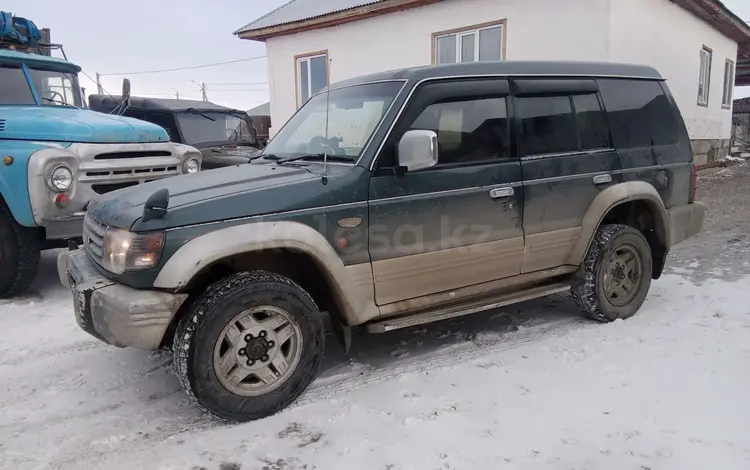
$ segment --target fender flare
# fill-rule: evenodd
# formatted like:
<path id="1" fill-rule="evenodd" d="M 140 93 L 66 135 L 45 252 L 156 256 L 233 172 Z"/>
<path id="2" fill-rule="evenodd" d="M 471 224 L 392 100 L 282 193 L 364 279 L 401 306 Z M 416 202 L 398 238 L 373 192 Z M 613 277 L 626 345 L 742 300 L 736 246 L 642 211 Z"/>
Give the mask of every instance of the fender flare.
<path id="1" fill-rule="evenodd" d="M 569 256 L 566 264 L 576 266 L 582 263 L 596 232 L 605 216 L 614 208 L 625 203 L 635 201 L 644 201 L 652 210 L 655 216 L 655 230 L 657 238 L 664 248 L 666 254 L 671 246 L 669 222 L 669 217 L 659 194 L 652 184 L 641 181 L 632 181 L 614 185 L 604 190 L 598 194 L 589 206 L 582 219 L 581 234 Z"/>
<path id="2" fill-rule="evenodd" d="M 239 254 L 277 249 L 290 249 L 307 255 L 321 268 L 340 308 L 343 322 L 347 325 L 355 325 L 361 323 L 361 319 L 376 318 L 380 313 L 372 297 L 365 295 L 364 291 L 353 283 L 352 275 L 323 235 L 311 227 L 298 222 L 282 221 L 264 222 L 238 225 L 213 231 L 192 239 L 177 250 L 169 259 L 159 273 L 153 287 L 178 291 L 188 285 L 191 280 L 205 268 L 219 261 Z"/>

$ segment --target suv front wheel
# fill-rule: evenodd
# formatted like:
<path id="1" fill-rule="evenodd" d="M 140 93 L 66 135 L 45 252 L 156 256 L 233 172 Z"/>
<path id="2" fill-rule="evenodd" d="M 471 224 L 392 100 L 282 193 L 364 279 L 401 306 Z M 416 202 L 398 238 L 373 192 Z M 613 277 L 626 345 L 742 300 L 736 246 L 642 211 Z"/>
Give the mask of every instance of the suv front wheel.
<path id="1" fill-rule="evenodd" d="M 650 247 L 642 233 L 633 227 L 618 224 L 602 226 L 597 230 L 581 269 L 578 281 L 571 291 L 573 299 L 586 315 L 598 321 L 607 322 L 631 317 L 638 311 L 644 302 L 651 284 L 652 266 L 652 257 Z"/>
<path id="2" fill-rule="evenodd" d="M 287 278 L 267 272 L 258 271 L 232 275 L 212 285 L 200 296 L 180 322 L 175 333 L 173 349 L 175 368 L 178 378 L 189 396 L 208 412 L 222 419 L 239 422 L 259 419 L 273 414 L 289 405 L 303 393 L 316 376 L 323 353 L 324 338 L 321 314 L 312 298 L 299 286 Z"/>

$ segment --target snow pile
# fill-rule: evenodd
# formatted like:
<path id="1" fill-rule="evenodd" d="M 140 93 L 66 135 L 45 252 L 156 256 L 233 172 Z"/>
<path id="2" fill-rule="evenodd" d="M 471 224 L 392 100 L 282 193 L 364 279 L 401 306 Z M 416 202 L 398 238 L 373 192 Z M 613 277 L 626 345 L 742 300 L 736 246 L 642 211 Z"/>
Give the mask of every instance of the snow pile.
<path id="1" fill-rule="evenodd" d="M 384 335 L 356 338 L 354 357 L 348 360 L 335 356 L 337 345 L 331 344 L 325 373 L 292 408 L 263 421 L 231 426 L 206 418 L 185 399 L 170 369 L 170 355 L 105 347 L 76 329 L 64 290 L 56 290 L 40 301 L 0 306 L 0 468 L 215 469 L 530 469 L 750 469 L 749 401 L 750 379 L 750 276 L 734 282 L 712 280 L 697 286 L 678 274 L 655 281 L 645 306 L 634 319 L 603 325 L 580 319 L 569 302 L 556 298 L 515 306 L 501 312 Z"/>

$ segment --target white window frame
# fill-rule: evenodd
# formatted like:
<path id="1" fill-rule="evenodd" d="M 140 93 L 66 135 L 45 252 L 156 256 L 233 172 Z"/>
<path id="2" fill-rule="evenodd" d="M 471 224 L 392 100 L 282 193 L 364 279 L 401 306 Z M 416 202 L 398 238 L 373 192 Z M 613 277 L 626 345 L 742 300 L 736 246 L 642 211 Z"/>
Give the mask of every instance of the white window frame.
<path id="1" fill-rule="evenodd" d="M 698 96 L 697 103 L 699 106 L 708 107 L 710 98 L 710 94 L 712 63 L 712 59 L 713 51 L 704 45 L 700 52 L 698 90 Z"/>
<path id="2" fill-rule="evenodd" d="M 484 30 L 500 28 L 500 42 L 499 46 L 500 54 L 500 60 L 505 60 L 506 20 L 501 20 L 493 22 L 470 26 L 454 30 L 435 33 L 433 35 L 433 65 L 440 65 L 439 58 L 438 39 L 454 36 L 456 43 L 456 54 L 455 63 L 462 63 L 462 39 L 466 36 L 474 36 L 474 62 L 479 62 L 480 44 L 480 32 Z"/>
<path id="3" fill-rule="evenodd" d="M 725 109 L 731 109 L 732 106 L 733 90 L 735 78 L 735 61 L 726 58 L 724 72 L 724 79 L 722 101 L 722 107 Z"/>
<path id="4" fill-rule="evenodd" d="M 297 103 L 297 108 L 300 108 L 304 103 L 302 100 L 302 78 L 300 74 L 301 63 L 306 62 L 307 64 L 307 87 L 308 99 L 313 96 L 312 89 L 312 80 L 311 59 L 322 57 L 326 58 L 326 86 L 330 85 L 330 71 L 328 65 L 328 51 L 320 51 L 314 53 L 306 54 L 295 57 L 295 84 Z"/>

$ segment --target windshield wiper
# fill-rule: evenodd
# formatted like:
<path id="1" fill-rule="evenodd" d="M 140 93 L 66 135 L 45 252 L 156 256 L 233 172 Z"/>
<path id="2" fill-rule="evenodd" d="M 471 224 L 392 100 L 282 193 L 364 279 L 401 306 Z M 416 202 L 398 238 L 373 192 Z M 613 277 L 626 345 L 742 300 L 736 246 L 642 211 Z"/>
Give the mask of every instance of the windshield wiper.
<path id="1" fill-rule="evenodd" d="M 253 161 L 259 159 L 266 159 L 276 161 L 282 160 L 280 159 L 282 158 L 277 155 L 273 154 L 262 154 L 253 157 L 248 161 Z"/>
<path id="2" fill-rule="evenodd" d="M 307 154 L 303 155 L 280 160 L 276 163 L 281 164 L 302 160 L 322 160 L 326 157 L 326 160 L 346 162 L 352 163 L 353 159 L 349 157 L 340 155 L 334 155 L 328 154 L 327 156 L 322 153 L 317 153 L 315 154 Z"/>
<path id="3" fill-rule="evenodd" d="M 193 108 L 189 108 L 185 110 L 190 113 L 199 115 L 211 121 L 215 122 L 216 120 L 205 114 Z"/>
<path id="4" fill-rule="evenodd" d="M 43 100 L 47 101 L 64 106 L 76 108 L 74 109 L 81 109 L 77 107 L 66 102 L 58 100 L 52 98 L 42 97 Z"/>

